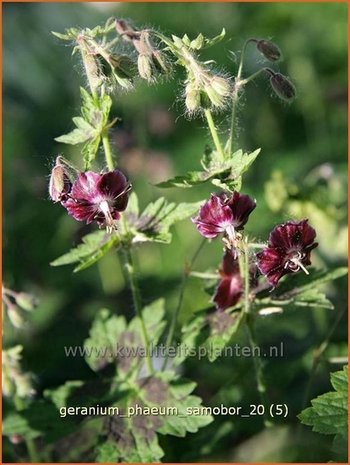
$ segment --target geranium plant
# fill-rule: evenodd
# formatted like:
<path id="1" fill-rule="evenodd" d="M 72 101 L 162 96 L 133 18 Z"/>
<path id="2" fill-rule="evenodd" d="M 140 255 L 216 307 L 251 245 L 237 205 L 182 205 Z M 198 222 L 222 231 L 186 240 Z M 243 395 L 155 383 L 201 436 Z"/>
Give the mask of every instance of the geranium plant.
<path id="1" fill-rule="evenodd" d="M 73 52 L 82 62 L 85 76 L 81 80 L 81 115 L 73 117 L 74 129 L 56 138 L 57 142 L 81 146 L 82 161 L 77 167 L 62 154 L 57 156 L 49 181 L 49 195 L 56 208 L 62 207 L 72 220 L 91 224 L 91 231 L 83 238 L 82 243 L 51 263 L 54 267 L 74 264 L 74 271 L 81 271 L 93 265 L 107 253 L 117 250 L 124 267 L 133 301 L 135 316 L 128 322 L 122 308 L 117 312 L 104 309 L 97 312 L 85 343 L 86 361 L 92 370 L 101 374 L 98 382 L 69 381 L 59 388 L 45 391 L 44 398 L 60 413 L 73 404 L 87 407 L 115 408 L 114 415 L 100 411 L 85 418 L 81 409 L 81 429 L 92 428 L 95 433 L 94 457 L 97 462 L 158 462 L 165 455 L 158 436 L 165 435 L 182 437 L 196 432 L 216 419 L 203 409 L 201 397 L 193 394 L 196 384 L 182 377 L 182 365 L 191 352 L 206 348 L 209 360 L 213 362 L 244 327 L 252 348 L 257 347 L 259 339 L 255 320 L 288 311 L 291 307 L 333 307 L 320 286 L 345 274 L 345 269 L 317 270 L 311 266 L 317 237 L 323 232 L 305 218 L 289 218 L 282 224 L 271 224 L 270 236 L 257 241 L 249 226 L 250 216 L 259 214 L 259 205 L 251 195 L 245 176 L 262 150 L 247 152 L 238 147 L 236 132 L 237 115 L 246 86 L 261 74 L 266 76 L 275 95 L 284 102 L 292 103 L 297 92 L 291 80 L 273 67 L 282 55 L 278 45 L 264 38 L 248 38 L 243 47 L 237 69 L 226 73 L 216 71 L 213 61 L 201 61 L 200 52 L 219 43 L 225 36 L 224 30 L 214 38 L 166 35 L 158 30 L 139 28 L 121 19 L 110 18 L 104 25 L 89 29 L 71 28 L 54 35 L 73 47 Z M 199 169 L 158 183 L 159 197 L 140 213 L 137 192 L 130 177 L 118 167 L 118 154 L 108 138 L 118 120 L 118 105 L 113 106 L 113 96 L 119 92 L 131 92 L 141 79 L 155 86 L 160 78 L 174 78 L 177 66 L 182 68 L 182 100 L 189 126 L 194 118 L 201 118 L 206 122 L 211 141 L 199 161 Z M 145 307 L 138 283 L 135 255 L 145 242 L 171 243 L 171 226 L 182 220 L 191 221 L 198 232 L 198 246 L 185 269 L 176 307 L 165 312 L 165 303 L 160 290 L 156 300 Z M 23 395 L 17 391 L 17 416 L 5 424 L 5 434 L 26 438 L 29 460 L 45 461 L 45 454 L 40 453 L 42 431 L 28 433 L 20 419 L 21 413 L 30 411 L 32 391 L 29 387 Z M 206 287 L 208 294 L 207 308 L 201 308 L 180 328 L 178 321 L 186 285 L 191 276 Z M 270 427 L 274 422 L 262 360 L 255 356 L 255 384 L 260 395 L 265 427 Z M 193 189 L 200 184 L 207 185 L 208 196 L 193 203 L 173 203 L 166 199 L 166 188 Z M 211 241 L 222 241 L 222 254 L 213 265 L 216 271 L 194 270 L 197 257 Z M 12 348 L 5 356 L 5 367 L 8 393 L 13 391 L 20 368 L 20 349 Z M 252 75 L 245 75 L 245 60 L 250 48 L 255 47 L 270 66 L 261 65 Z M 214 119 L 220 111 L 231 116 L 228 130 L 219 132 Z M 160 364 L 153 351 L 161 342 L 164 348 Z M 65 420 L 66 435 L 78 427 Z M 6 290 L 3 297 L 9 302 L 13 295 Z M 65 434 L 55 431 L 53 435 L 56 440 Z"/>

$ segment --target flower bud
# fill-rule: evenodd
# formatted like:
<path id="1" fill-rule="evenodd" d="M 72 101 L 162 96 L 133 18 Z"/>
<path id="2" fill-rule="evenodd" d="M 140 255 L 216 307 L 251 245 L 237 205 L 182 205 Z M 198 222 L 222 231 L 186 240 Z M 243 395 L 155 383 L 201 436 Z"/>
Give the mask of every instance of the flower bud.
<path id="1" fill-rule="evenodd" d="M 24 320 L 19 310 L 15 305 L 11 306 L 13 305 L 7 307 L 7 314 L 9 319 L 11 323 L 15 328 L 19 329 L 23 328 L 24 324 Z"/>
<path id="2" fill-rule="evenodd" d="M 230 87 L 229 83 L 226 79 L 219 76 L 214 76 L 211 82 L 212 87 L 219 95 L 223 97 L 227 97 L 230 93 Z"/>
<path id="3" fill-rule="evenodd" d="M 32 295 L 27 293 L 21 292 L 16 295 L 16 301 L 17 305 L 21 307 L 23 310 L 30 311 L 34 310 L 37 305 L 37 299 Z"/>
<path id="4" fill-rule="evenodd" d="M 153 63 L 157 69 L 160 73 L 169 73 L 170 71 L 170 69 L 164 58 L 164 55 L 160 52 L 158 50 L 154 50 L 152 51 Z"/>
<path id="5" fill-rule="evenodd" d="M 225 104 L 225 100 L 227 96 L 228 96 L 230 92 L 230 88 L 229 84 L 227 80 L 219 76 L 213 76 L 209 83 L 204 86 L 204 90 L 213 106 L 216 107 L 223 107 Z"/>
<path id="6" fill-rule="evenodd" d="M 278 46 L 272 42 L 271 41 L 262 39 L 262 40 L 257 41 L 257 48 L 262 55 L 268 60 L 272 62 L 275 62 L 281 59 L 282 54 Z"/>
<path id="7" fill-rule="evenodd" d="M 148 81 L 152 81 L 152 63 L 150 57 L 146 55 L 142 54 L 141 53 L 138 57 L 138 69 L 140 77 Z"/>
<path id="8" fill-rule="evenodd" d="M 12 444 L 16 445 L 24 442 L 24 440 L 25 440 L 23 436 L 18 434 L 13 434 L 9 436 L 9 439 Z"/>
<path id="9" fill-rule="evenodd" d="M 294 86 L 290 80 L 285 76 L 279 73 L 273 73 L 270 78 L 270 83 L 277 96 L 284 100 L 288 102 L 292 101 L 296 96 L 296 91 Z"/>
<path id="10" fill-rule="evenodd" d="M 200 108 L 201 104 L 201 93 L 197 86 L 192 82 L 191 82 L 186 85 L 185 94 L 186 97 L 185 102 L 188 111 L 192 113 L 196 111 Z"/>
<path id="11" fill-rule="evenodd" d="M 49 185 L 49 194 L 51 198 L 54 202 L 64 201 L 67 200 L 69 194 L 71 189 L 71 183 L 66 168 L 62 165 L 60 161 L 60 157 L 56 157 L 56 163 L 51 173 Z"/>

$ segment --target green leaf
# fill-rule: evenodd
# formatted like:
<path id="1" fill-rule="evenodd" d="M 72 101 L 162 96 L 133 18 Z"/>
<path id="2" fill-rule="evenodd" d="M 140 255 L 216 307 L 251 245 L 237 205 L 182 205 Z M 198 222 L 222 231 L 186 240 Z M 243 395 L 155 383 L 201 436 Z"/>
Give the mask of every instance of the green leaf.
<path id="1" fill-rule="evenodd" d="M 126 329 L 126 319 L 122 316 L 111 315 L 109 311 L 105 309 L 99 311 L 96 316 L 89 334 L 90 337 L 84 342 L 85 360 L 93 371 L 98 371 L 107 365 L 115 361 L 115 349 L 117 344 L 120 340 L 122 334 Z"/>
<path id="2" fill-rule="evenodd" d="M 220 355 L 224 348 L 229 342 L 238 329 L 241 322 L 244 317 L 244 311 L 236 312 L 231 314 L 228 312 L 216 312 L 208 317 L 210 330 L 208 339 L 206 341 L 205 345 L 208 350 L 208 359 L 212 362 L 216 360 Z"/>
<path id="3" fill-rule="evenodd" d="M 202 49 L 210 47 L 222 41 L 226 34 L 226 32 L 225 28 L 223 28 L 220 34 L 210 39 L 205 38 L 204 45 L 203 43 Z"/>
<path id="4" fill-rule="evenodd" d="M 112 98 L 108 95 L 101 96 L 97 99 L 88 93 L 85 89 L 81 88 L 81 100 L 82 98 L 81 116 L 73 117 L 73 121 L 76 127 L 70 132 L 55 139 L 58 142 L 74 145 L 84 143 L 82 150 L 85 165 L 85 169 L 89 169 L 95 157 L 100 145 L 102 135 L 110 126 L 108 122 L 109 115 L 112 104 Z"/>
<path id="5" fill-rule="evenodd" d="M 344 365 L 344 369 L 331 375 L 331 381 L 335 390 L 319 396 L 311 401 L 312 406 L 307 408 L 301 412 L 298 416 L 302 423 L 306 425 L 312 426 L 313 431 L 324 434 L 340 435 L 347 438 L 348 406 L 348 367 Z"/>
<path id="6" fill-rule="evenodd" d="M 101 258 L 113 247 L 117 247 L 120 242 L 120 236 L 116 234 L 109 234 L 104 231 L 96 231 L 83 237 L 82 243 L 57 259 L 51 262 L 51 266 L 61 266 L 76 263 L 80 263 L 75 267 L 74 272 L 80 271 L 89 267 L 95 263 Z"/>
<path id="7" fill-rule="evenodd" d="M 174 358 L 173 363 L 176 366 L 183 362 L 193 348 L 198 354 L 200 348 L 203 347 L 205 355 L 211 362 L 215 361 L 221 354 L 225 346 L 229 343 L 231 339 L 236 333 L 244 316 L 244 312 L 232 311 L 228 309 L 224 312 L 215 312 L 208 315 L 207 310 L 197 313 L 188 323 L 183 326 L 180 350 L 176 358 Z"/>
<path id="8" fill-rule="evenodd" d="M 198 429 L 207 425 L 213 421 L 212 415 L 202 414 L 200 409 L 202 401 L 199 397 L 190 395 L 195 388 L 196 384 L 183 379 L 176 378 L 172 379 L 174 375 L 170 373 L 162 372 L 158 372 L 154 376 L 142 379 L 138 383 L 141 389 L 139 395 L 144 404 L 150 407 L 165 408 L 164 414 L 158 416 L 159 422 L 157 429 L 160 433 L 183 437 L 189 432 L 196 433 Z"/>
<path id="9" fill-rule="evenodd" d="M 138 210 L 138 206 L 136 206 L 136 200 L 133 200 L 134 205 L 131 210 L 127 209 L 125 216 L 129 227 L 129 231 L 133 236 L 132 240 L 134 243 L 151 241 L 152 242 L 169 243 L 172 237 L 170 231 L 170 227 L 176 223 L 185 219 L 197 212 L 202 202 L 188 203 L 169 203 L 166 199 L 162 197 L 147 206 L 140 216 L 137 216 L 136 209 Z"/>
<path id="10" fill-rule="evenodd" d="M 111 463 L 122 462 L 134 462 L 151 463 L 158 462 L 164 454 L 158 443 L 158 433 L 183 437 L 189 432 L 197 432 L 199 428 L 203 427 L 210 423 L 213 419 L 209 413 L 200 411 L 202 407 L 200 398 L 191 394 L 195 387 L 195 383 L 175 377 L 175 373 L 165 372 L 157 372 L 156 374 L 134 381 L 134 388 L 128 391 L 128 397 L 118 404 L 120 415 L 112 417 L 107 425 L 107 436 L 112 439 L 98 448 L 98 461 Z"/>
<path id="11" fill-rule="evenodd" d="M 59 417 L 59 412 L 56 407 L 50 402 L 42 400 L 38 400 L 31 403 L 29 407 L 24 409 L 19 412 L 8 414 L 3 421 L 2 428 L 4 436 L 10 436 L 16 434 L 23 436 L 28 439 L 33 439 L 40 436 L 44 438 L 46 443 L 53 442 L 77 430 L 78 426 L 77 420 L 72 417 L 63 419 L 65 421 L 58 421 Z"/>
<path id="12" fill-rule="evenodd" d="M 68 381 L 63 385 L 55 389 L 51 390 L 45 390 L 44 394 L 46 398 L 50 399 L 58 409 L 67 406 L 67 402 L 72 393 L 78 388 L 80 388 L 84 383 L 80 380 L 71 380 L 73 381 Z"/>
<path id="13" fill-rule="evenodd" d="M 260 149 L 250 153 L 244 153 L 240 150 L 231 155 L 231 157 L 223 161 L 218 157 L 218 153 L 214 151 L 210 152 L 206 151 L 201 161 L 204 171 L 192 171 L 182 176 L 177 176 L 167 181 L 157 184 L 157 187 L 165 188 L 176 187 L 187 188 L 210 181 L 214 185 L 230 191 L 241 189 L 242 176 L 249 168 L 258 156 Z"/>
<path id="14" fill-rule="evenodd" d="M 300 273 L 290 276 L 278 286 L 273 295 L 260 299 L 256 299 L 256 304 L 260 306 L 272 305 L 293 307 L 309 307 L 333 309 L 333 305 L 322 291 L 318 288 L 327 282 L 331 282 L 347 274 L 347 267 L 341 267 L 333 270 L 316 270 L 309 267 L 309 275 Z"/>

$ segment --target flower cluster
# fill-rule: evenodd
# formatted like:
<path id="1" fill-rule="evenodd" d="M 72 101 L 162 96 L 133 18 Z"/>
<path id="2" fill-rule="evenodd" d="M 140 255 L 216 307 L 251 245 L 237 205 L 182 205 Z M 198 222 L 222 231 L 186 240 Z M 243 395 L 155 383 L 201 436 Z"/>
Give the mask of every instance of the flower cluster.
<path id="1" fill-rule="evenodd" d="M 244 239 L 241 232 L 248 221 L 249 216 L 256 206 L 256 202 L 250 197 L 234 191 L 230 197 L 224 193 L 211 195 L 210 199 L 201 207 L 197 216 L 192 219 L 201 235 L 209 239 L 217 238 L 222 233 L 224 245 L 224 254 L 222 263 L 219 269 L 220 280 L 213 297 L 213 301 L 218 309 L 222 311 L 237 304 L 244 294 L 243 278 L 240 268 L 239 254 L 248 254 L 248 247 L 242 247 Z M 256 276 L 257 272 L 266 277 L 268 283 L 275 289 L 280 279 L 285 275 L 303 270 L 308 275 L 307 266 L 311 264 L 310 253 L 318 245 L 315 241 L 316 231 L 308 224 L 308 220 L 304 219 L 298 222 L 292 221 L 276 226 L 270 234 L 267 246 L 255 256 L 248 256 L 249 269 L 245 271 L 249 274 L 250 287 L 256 288 L 257 284 Z"/>
<path id="2" fill-rule="evenodd" d="M 98 173 L 91 171 L 79 173 L 73 183 L 67 170 L 60 159 L 58 159 L 55 166 L 52 171 L 50 180 L 49 191 L 51 199 L 55 202 L 59 201 L 69 214 L 78 221 L 84 221 L 88 224 L 95 221 L 101 228 L 106 228 L 107 232 L 111 232 L 116 228 L 115 221 L 120 219 L 120 213 L 126 209 L 128 202 L 128 193 L 131 187 L 123 173 L 118 170 L 111 171 L 106 173 Z"/>

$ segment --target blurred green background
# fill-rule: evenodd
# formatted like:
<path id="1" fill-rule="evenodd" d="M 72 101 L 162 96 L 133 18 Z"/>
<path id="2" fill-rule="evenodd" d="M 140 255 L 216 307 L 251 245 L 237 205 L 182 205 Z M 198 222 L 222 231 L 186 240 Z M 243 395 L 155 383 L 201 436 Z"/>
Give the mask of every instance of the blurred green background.
<path id="1" fill-rule="evenodd" d="M 218 70 L 235 75 L 240 49 L 248 37 L 272 38 L 283 50 L 284 60 L 273 68 L 289 76 L 296 85 L 298 97 L 292 105 L 286 105 L 273 96 L 266 78 L 260 78 L 249 86 L 240 103 L 237 144 L 249 152 L 261 146 L 262 153 L 244 181 L 244 192 L 256 197 L 258 205 L 246 229 L 258 239 L 264 241 L 273 226 L 291 217 L 308 217 L 317 230 L 320 246 L 315 255 L 316 267 L 334 267 L 346 261 L 347 47 L 347 5 L 343 3 L 258 3 L 181 3 L 171 4 L 127 3 L 75 4 L 5 3 L 3 7 L 3 101 L 4 283 L 8 288 L 35 293 L 41 301 L 24 330 L 14 330 L 5 322 L 4 346 L 23 343 L 25 368 L 35 373 L 38 396 L 45 388 L 58 386 L 68 380 L 95 377 L 82 358 L 65 358 L 63 346 L 81 344 L 86 339 L 93 316 L 100 307 L 131 315 L 131 304 L 117 255 L 111 253 L 94 267 L 73 276 L 69 267 L 51 268 L 49 262 L 63 254 L 92 229 L 74 221 L 61 207 L 49 202 L 47 190 L 48 177 L 56 154 L 61 153 L 82 166 L 78 150 L 56 143 L 52 139 L 72 129 L 71 117 L 79 113 L 79 86 L 85 84 L 82 67 L 71 54 L 71 47 L 49 34 L 72 26 L 93 27 L 111 16 L 129 18 L 137 25 L 156 27 L 165 32 L 194 37 L 201 32 L 210 38 L 226 28 L 225 41 L 204 52 L 203 59 L 215 59 Z M 265 368 L 273 402 L 289 404 L 290 415 L 272 435 L 262 431 L 261 421 L 218 418 L 199 433 L 182 439 L 164 439 L 165 461 L 274 461 L 325 461 L 330 459 L 330 438 L 306 433 L 298 444 L 292 428 L 300 411 L 312 361 L 312 351 L 323 339 L 337 314 L 346 304 L 346 282 L 341 279 L 328 289 L 335 306 L 335 311 L 301 309 L 263 321 L 258 329 L 259 343 L 272 345 L 284 340 L 286 356 L 281 360 L 267 360 Z M 187 190 L 160 190 L 151 184 L 199 167 L 199 159 L 209 139 L 202 119 L 189 121 L 184 117 L 183 88 L 176 78 L 149 87 L 141 82 L 134 93 L 116 95 L 113 114 L 122 118 L 110 137 L 120 159 L 120 165 L 128 174 L 143 206 L 162 195 L 174 201 L 195 201 L 207 198 L 211 191 L 209 186 Z M 145 304 L 165 294 L 168 312 L 174 310 L 183 267 L 200 240 L 192 222 L 186 221 L 175 227 L 171 246 L 143 245 L 138 251 L 141 290 Z M 258 401 L 252 374 L 252 359 L 217 360 L 216 364 L 188 362 L 183 373 L 198 382 L 198 390 L 207 405 L 248 405 Z M 312 384 L 312 397 L 329 389 L 329 371 L 337 369 L 328 359 L 346 354 L 346 316 L 333 335 L 326 357 Z M 207 304 L 208 299 L 196 280 L 190 280 L 181 314 L 183 322 L 195 311 Z M 213 241 L 195 264 L 198 271 L 217 267 L 221 256 L 221 243 Z M 253 47 L 248 51 L 245 75 L 251 74 L 265 63 Z M 229 125 L 229 115 L 217 115 L 222 133 Z M 5 443 L 7 459 L 14 460 L 9 445 Z M 92 460 L 83 454 L 76 461 Z"/>

